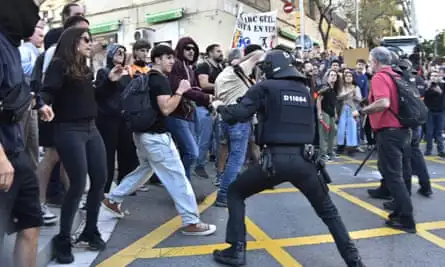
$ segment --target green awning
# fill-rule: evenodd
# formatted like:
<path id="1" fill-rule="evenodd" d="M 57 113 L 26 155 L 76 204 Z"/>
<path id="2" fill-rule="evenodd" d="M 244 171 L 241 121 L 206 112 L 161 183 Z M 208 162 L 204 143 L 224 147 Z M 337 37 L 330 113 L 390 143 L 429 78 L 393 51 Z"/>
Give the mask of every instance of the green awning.
<path id="1" fill-rule="evenodd" d="M 91 26 L 90 29 L 91 34 L 100 34 L 105 33 L 118 31 L 120 27 L 121 23 L 120 19 L 115 21 L 107 22 L 94 25 Z"/>
<path id="2" fill-rule="evenodd" d="M 295 34 L 291 32 L 284 29 L 280 29 L 279 32 L 280 35 L 285 38 L 290 39 L 288 40 L 294 41 L 296 40 L 298 36 Z"/>
<path id="3" fill-rule="evenodd" d="M 168 21 L 175 20 L 180 18 L 184 15 L 184 11 L 181 7 L 181 9 L 176 9 L 158 13 L 151 14 L 147 14 L 145 15 L 145 19 L 148 24 L 153 24 Z"/>

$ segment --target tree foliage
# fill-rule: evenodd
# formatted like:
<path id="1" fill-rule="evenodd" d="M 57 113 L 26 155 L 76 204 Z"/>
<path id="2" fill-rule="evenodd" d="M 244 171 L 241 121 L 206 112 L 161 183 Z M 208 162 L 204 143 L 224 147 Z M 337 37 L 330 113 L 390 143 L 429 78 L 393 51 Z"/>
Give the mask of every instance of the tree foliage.
<path id="1" fill-rule="evenodd" d="M 358 17 L 359 21 L 359 31 L 357 35 L 356 30 L 356 6 L 346 11 L 346 14 L 351 24 L 351 31 L 355 33 L 359 40 L 363 42 L 366 46 L 371 47 L 379 44 L 380 39 L 384 36 L 397 35 L 398 33 L 393 31 L 392 28 L 393 23 L 392 21 L 393 17 L 402 17 L 404 12 L 397 7 L 402 2 L 399 0 L 360 0 L 359 15 Z"/>
<path id="2" fill-rule="evenodd" d="M 318 29 L 320 33 L 322 40 L 324 49 L 328 51 L 328 44 L 331 28 L 332 30 L 332 25 L 334 21 L 334 15 L 337 11 L 337 13 L 341 13 L 345 10 L 350 8 L 352 0 L 313 0 L 314 3 L 318 11 L 319 16 L 318 17 Z"/>

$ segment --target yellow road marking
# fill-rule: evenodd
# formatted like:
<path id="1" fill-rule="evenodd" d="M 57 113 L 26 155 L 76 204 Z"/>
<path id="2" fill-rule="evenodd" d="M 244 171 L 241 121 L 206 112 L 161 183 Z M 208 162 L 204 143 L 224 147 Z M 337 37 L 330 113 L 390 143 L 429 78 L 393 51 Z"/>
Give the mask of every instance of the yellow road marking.
<path id="1" fill-rule="evenodd" d="M 97 266 L 102 267 L 121 267 L 129 264 L 136 259 L 141 258 L 152 258 L 186 256 L 211 254 L 214 249 L 224 249 L 228 244 L 216 244 L 197 246 L 162 248 L 152 249 L 157 245 L 163 241 L 175 232 L 181 227 L 181 220 L 178 215 L 158 228 L 112 256 Z M 330 234 L 291 238 L 279 239 L 274 240 L 269 237 L 257 226 L 248 218 L 246 220 L 250 234 L 261 241 L 249 241 L 247 250 L 265 249 L 275 258 L 285 266 L 302 266 L 283 249 L 281 247 L 310 245 L 334 242 Z M 371 204 L 341 190 L 341 189 L 374 187 L 379 185 L 379 183 L 371 182 L 369 183 L 330 185 L 331 191 L 343 198 L 383 218 L 387 218 L 388 213 L 378 208 Z M 440 247 L 445 248 L 445 240 L 427 231 L 438 229 L 445 229 L 445 221 L 439 221 L 417 224 L 418 235 Z M 352 239 L 359 239 L 402 234 L 403 232 L 387 228 L 379 228 L 350 232 Z M 198 207 L 201 213 L 210 207 L 216 199 L 216 191 L 207 197 L 207 199 Z M 261 193 L 263 194 L 276 194 L 281 193 L 300 192 L 295 188 L 281 188 L 273 190 L 268 190 Z M 434 188 L 445 191 L 445 186 L 434 184 L 434 182 L 445 182 L 445 178 L 433 178 L 431 181 Z M 337 164 L 361 163 L 361 161 L 356 160 L 344 161 Z M 375 169 L 377 167 L 366 165 Z"/>
<path id="2" fill-rule="evenodd" d="M 216 249 L 223 249 L 229 246 L 223 243 L 219 244 L 202 245 L 192 246 L 162 248 L 157 248 L 149 250 L 145 250 L 139 254 L 140 258 L 156 258 L 173 257 L 188 256 L 209 255 Z M 270 240 L 264 239 L 261 241 L 249 241 L 247 244 L 247 250 L 254 250 L 265 249 L 269 246 L 288 247 L 293 247 L 311 245 L 316 245 L 326 243 L 333 243 L 334 241 L 330 234 L 321 234 L 317 235 Z M 349 232 L 352 239 L 356 240 L 407 234 L 405 232 L 385 227 L 368 229 Z M 423 231 L 430 230 L 436 230 L 445 229 L 445 221 L 440 221 L 436 222 L 418 223 L 417 228 Z"/>
<path id="3" fill-rule="evenodd" d="M 269 253 L 271 255 L 283 266 L 296 267 L 302 267 L 302 265 L 286 251 L 282 247 L 278 246 L 275 241 L 274 241 L 252 221 L 247 217 L 245 219 L 248 234 L 249 233 L 254 239 L 261 241 L 269 241 L 265 248 Z"/>
<path id="4" fill-rule="evenodd" d="M 445 186 L 440 185 L 433 183 L 431 183 L 431 186 L 436 189 L 438 189 L 442 191 L 445 191 Z"/>
<path id="5" fill-rule="evenodd" d="M 130 245 L 126 248 L 118 252 L 98 265 L 98 267 L 120 267 L 125 266 L 131 263 L 134 259 L 138 258 L 138 254 L 139 254 L 145 250 L 151 249 L 160 243 L 171 235 L 175 232 L 182 226 L 181 217 L 177 216 L 172 219 L 161 226 L 140 239 Z M 216 199 L 216 191 L 207 197 L 199 207 L 200 214 L 201 213 L 208 208 L 213 204 Z"/>
<path id="6" fill-rule="evenodd" d="M 380 185 L 380 182 L 369 182 L 369 183 L 351 184 L 339 184 L 330 186 L 331 188 L 344 189 L 348 189 L 363 188 L 372 187 L 376 187 Z"/>
<path id="7" fill-rule="evenodd" d="M 388 213 L 385 211 L 378 208 L 373 205 L 354 196 L 339 189 L 334 186 L 331 187 L 331 192 L 335 193 L 336 195 L 340 196 L 345 199 L 360 207 L 361 207 L 381 217 L 386 218 L 388 217 Z"/>
<path id="8" fill-rule="evenodd" d="M 266 190 L 259 193 L 261 194 L 272 194 L 287 193 L 291 193 L 298 192 L 300 191 L 296 188 L 292 187 L 293 188 L 279 188 L 271 190 Z"/>
<path id="9" fill-rule="evenodd" d="M 445 240 L 429 232 L 425 231 L 418 231 L 417 234 L 418 235 L 436 245 L 442 248 L 445 248 Z"/>

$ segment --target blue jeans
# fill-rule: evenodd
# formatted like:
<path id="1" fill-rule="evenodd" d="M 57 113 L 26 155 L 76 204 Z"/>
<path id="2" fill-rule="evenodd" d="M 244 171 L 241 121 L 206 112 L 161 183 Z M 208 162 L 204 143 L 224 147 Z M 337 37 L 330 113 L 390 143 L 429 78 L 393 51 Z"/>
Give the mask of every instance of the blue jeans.
<path id="1" fill-rule="evenodd" d="M 431 152 L 431 151 L 433 147 L 433 138 L 436 140 L 437 144 L 437 149 L 438 153 L 440 153 L 444 152 L 444 141 L 442 136 L 442 132 L 444 128 L 444 112 L 431 112 L 431 110 L 428 114 L 428 119 L 426 133 L 426 141 L 427 143 L 426 148 L 427 152 Z"/>
<path id="2" fill-rule="evenodd" d="M 225 167 L 224 171 L 221 176 L 221 182 L 218 193 L 218 200 L 222 201 L 226 201 L 227 197 L 227 193 L 229 185 L 235 180 L 245 162 L 246 155 L 251 128 L 251 122 L 243 123 L 238 123 L 234 125 L 229 125 L 222 121 L 222 129 L 223 133 L 227 136 L 229 145 L 229 153 L 227 163 Z"/>
<path id="3" fill-rule="evenodd" d="M 357 127 L 357 122 L 352 115 L 352 108 L 348 105 L 344 105 L 339 121 L 337 133 L 337 145 L 345 145 L 348 147 L 354 147 L 358 146 Z"/>
<path id="4" fill-rule="evenodd" d="M 173 117 L 167 117 L 166 120 L 167 129 L 172 135 L 179 148 L 181 154 L 182 160 L 185 170 L 186 175 L 189 180 L 191 179 L 191 170 L 197 159 L 199 154 L 199 150 L 196 141 L 192 128 L 194 128 L 194 122 L 184 120 Z"/>
<path id="5" fill-rule="evenodd" d="M 122 203 L 125 197 L 136 191 L 139 187 L 147 182 L 152 176 L 154 171 L 174 201 L 176 209 L 182 219 L 183 226 L 200 223 L 199 212 L 194 193 L 191 185 L 185 175 L 185 171 L 180 159 L 180 157 L 173 140 L 170 134 L 166 133 L 161 134 L 137 133 L 133 134 L 135 144 L 137 148 L 137 153 L 139 160 L 139 165 L 134 171 L 127 175 L 117 187 L 108 194 L 107 198 L 117 203 Z"/>
<path id="6" fill-rule="evenodd" d="M 212 135 L 213 127 L 213 120 L 211 115 L 208 109 L 204 107 L 196 107 L 196 128 L 197 142 L 199 149 L 199 155 L 197 160 L 196 167 L 204 167 L 206 163 L 208 152 L 211 146 Z"/>

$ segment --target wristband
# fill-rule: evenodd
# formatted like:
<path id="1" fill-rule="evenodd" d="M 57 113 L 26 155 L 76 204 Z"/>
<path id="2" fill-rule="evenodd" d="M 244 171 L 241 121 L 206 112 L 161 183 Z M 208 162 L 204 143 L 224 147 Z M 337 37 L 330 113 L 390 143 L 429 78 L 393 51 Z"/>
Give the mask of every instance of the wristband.
<path id="1" fill-rule="evenodd" d="M 181 97 L 184 95 L 177 93 L 174 94 L 177 95 Z"/>

